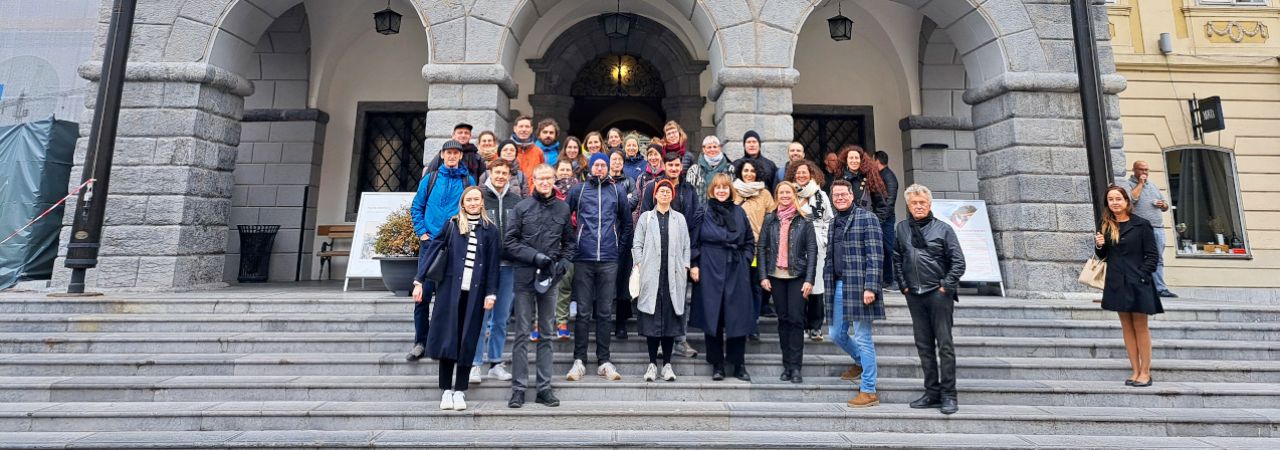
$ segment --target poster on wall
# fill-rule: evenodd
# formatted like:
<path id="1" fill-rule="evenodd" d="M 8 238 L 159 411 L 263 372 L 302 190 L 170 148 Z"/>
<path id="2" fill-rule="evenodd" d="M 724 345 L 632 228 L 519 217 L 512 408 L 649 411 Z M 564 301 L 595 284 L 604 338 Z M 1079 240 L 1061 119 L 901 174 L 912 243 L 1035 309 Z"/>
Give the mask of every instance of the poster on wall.
<path id="1" fill-rule="evenodd" d="M 1002 283 L 1002 277 L 986 204 L 981 200 L 951 200 L 935 199 L 932 208 L 934 216 L 951 226 L 956 233 L 965 257 L 966 271 L 960 280 L 966 282 L 977 282 Z"/>
<path id="2" fill-rule="evenodd" d="M 411 204 L 415 194 L 414 192 L 362 192 L 354 230 L 351 247 L 351 253 L 347 267 L 343 289 L 345 292 L 351 279 L 381 278 L 380 263 L 375 259 L 378 255 L 372 250 L 378 228 L 385 222 L 388 216 L 399 209 Z"/>

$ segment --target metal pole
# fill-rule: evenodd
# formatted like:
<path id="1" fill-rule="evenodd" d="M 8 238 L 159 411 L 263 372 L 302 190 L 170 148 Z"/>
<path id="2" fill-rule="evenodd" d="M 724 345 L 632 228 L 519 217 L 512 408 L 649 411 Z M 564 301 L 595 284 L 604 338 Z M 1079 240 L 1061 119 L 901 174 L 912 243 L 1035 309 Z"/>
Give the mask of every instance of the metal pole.
<path id="1" fill-rule="evenodd" d="M 1105 191 L 1113 182 L 1109 143 L 1109 137 L 1096 46 L 1096 41 L 1091 11 L 1093 0 L 1071 0 L 1071 10 L 1077 71 L 1078 72 L 1084 130 L 1095 223 L 1100 225 L 1103 213 L 1106 209 Z"/>
<path id="2" fill-rule="evenodd" d="M 76 294 L 85 293 L 85 271 L 96 266 L 102 230 L 124 81 L 137 0 L 115 0 L 109 26 L 95 109 L 88 144 L 82 180 L 96 179 L 95 183 L 79 194 L 65 265 L 73 271 L 67 293 Z"/>

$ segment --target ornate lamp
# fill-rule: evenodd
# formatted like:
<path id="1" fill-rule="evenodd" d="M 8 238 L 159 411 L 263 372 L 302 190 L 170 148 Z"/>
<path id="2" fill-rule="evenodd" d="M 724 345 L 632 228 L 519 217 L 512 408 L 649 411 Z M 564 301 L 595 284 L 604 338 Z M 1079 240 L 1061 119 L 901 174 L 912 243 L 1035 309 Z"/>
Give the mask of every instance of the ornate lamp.
<path id="1" fill-rule="evenodd" d="M 828 19 L 830 34 L 831 38 L 835 41 L 843 41 L 851 39 L 853 22 L 852 20 L 842 15 L 841 4 L 838 4 L 838 15 Z"/>
<path id="2" fill-rule="evenodd" d="M 618 0 L 617 11 L 610 13 L 605 13 L 599 16 L 606 35 L 612 39 L 617 39 L 626 38 L 636 23 L 637 19 L 634 14 L 620 12 L 620 0 Z"/>
<path id="3" fill-rule="evenodd" d="M 374 14 L 376 32 L 385 35 L 399 34 L 402 15 L 396 12 L 390 8 L 390 0 L 388 0 L 387 8 Z"/>

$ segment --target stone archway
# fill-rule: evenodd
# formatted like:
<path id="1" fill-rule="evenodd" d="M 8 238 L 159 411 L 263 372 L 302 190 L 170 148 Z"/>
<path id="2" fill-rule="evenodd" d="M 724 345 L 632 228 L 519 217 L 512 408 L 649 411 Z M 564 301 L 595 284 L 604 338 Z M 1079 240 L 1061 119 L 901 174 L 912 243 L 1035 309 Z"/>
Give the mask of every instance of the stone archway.
<path id="1" fill-rule="evenodd" d="M 535 75 L 534 92 L 529 98 L 535 116 L 555 118 L 565 130 L 574 127 L 586 129 L 587 124 L 575 124 L 570 120 L 575 101 L 572 91 L 573 85 L 584 66 L 606 55 L 625 54 L 650 64 L 659 73 L 665 97 L 661 99 L 661 109 L 667 119 L 677 121 L 685 130 L 696 131 L 702 128 L 700 113 L 706 102 L 700 91 L 700 76 L 709 63 L 694 59 L 677 36 L 661 24 L 640 15 L 627 38 L 620 39 L 608 38 L 600 21 L 595 17 L 583 20 L 562 32 L 543 54 L 541 58 L 527 60 Z"/>

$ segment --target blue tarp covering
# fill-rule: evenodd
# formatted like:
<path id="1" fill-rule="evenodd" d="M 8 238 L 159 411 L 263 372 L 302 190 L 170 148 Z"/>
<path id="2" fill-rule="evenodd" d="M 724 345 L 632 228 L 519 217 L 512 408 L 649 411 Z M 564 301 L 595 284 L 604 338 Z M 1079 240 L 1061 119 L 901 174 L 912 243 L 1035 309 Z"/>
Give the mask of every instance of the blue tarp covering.
<path id="1" fill-rule="evenodd" d="M 67 195 L 70 175 L 78 132 L 77 123 L 51 119 L 0 127 L 0 241 L 26 224 Z M 0 247 L 0 288 L 11 287 L 19 281 L 50 278 L 57 253 L 64 208 L 60 207 Z"/>

